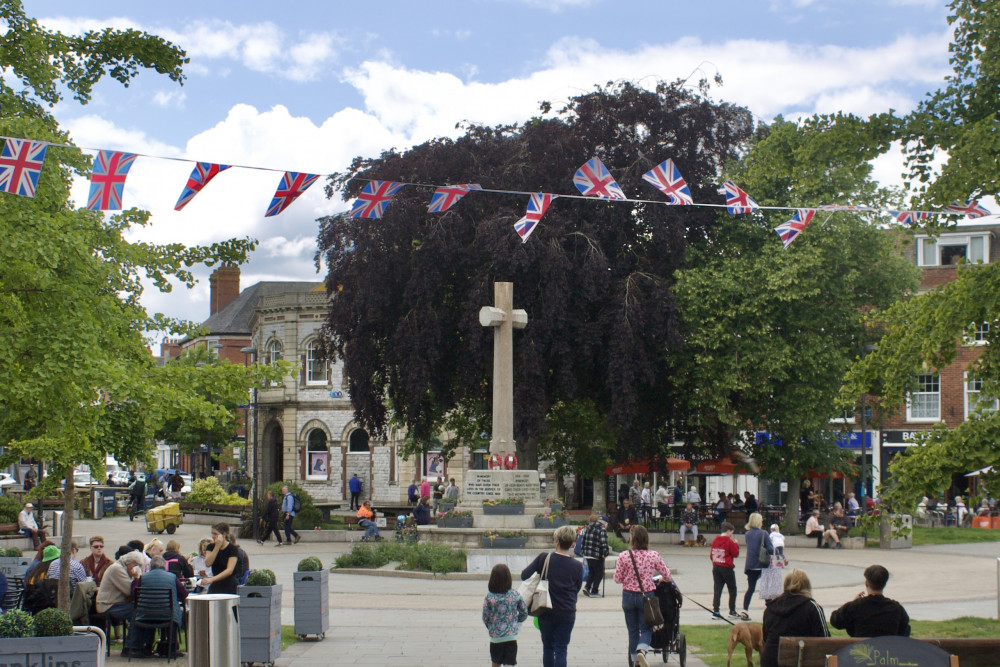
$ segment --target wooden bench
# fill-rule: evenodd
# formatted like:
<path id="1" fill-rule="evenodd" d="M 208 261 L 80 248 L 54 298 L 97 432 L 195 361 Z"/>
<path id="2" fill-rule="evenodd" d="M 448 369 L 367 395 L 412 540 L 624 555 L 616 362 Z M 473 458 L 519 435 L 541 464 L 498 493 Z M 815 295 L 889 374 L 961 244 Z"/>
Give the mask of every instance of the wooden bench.
<path id="1" fill-rule="evenodd" d="M 827 658 L 842 649 L 861 640 L 863 638 L 841 637 L 780 637 L 777 661 L 778 667 L 824 667 L 828 665 Z M 918 640 L 937 646 L 956 658 L 952 660 L 953 667 L 992 667 L 998 664 L 998 655 L 1000 655 L 1000 638 L 937 638 Z"/>

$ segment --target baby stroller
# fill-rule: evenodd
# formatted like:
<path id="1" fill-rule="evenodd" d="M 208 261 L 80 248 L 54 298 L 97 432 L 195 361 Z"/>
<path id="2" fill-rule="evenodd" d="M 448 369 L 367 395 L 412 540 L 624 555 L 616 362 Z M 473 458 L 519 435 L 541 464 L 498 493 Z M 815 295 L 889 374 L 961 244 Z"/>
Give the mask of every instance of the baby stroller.
<path id="1" fill-rule="evenodd" d="M 664 622 L 663 628 L 653 632 L 650 644 L 653 653 L 658 653 L 662 655 L 663 662 L 667 663 L 669 652 L 678 653 L 680 667 L 686 667 L 686 640 L 685 635 L 679 632 L 679 616 L 683 600 L 683 596 L 673 581 L 665 581 L 660 578 L 654 591 L 659 603 Z"/>

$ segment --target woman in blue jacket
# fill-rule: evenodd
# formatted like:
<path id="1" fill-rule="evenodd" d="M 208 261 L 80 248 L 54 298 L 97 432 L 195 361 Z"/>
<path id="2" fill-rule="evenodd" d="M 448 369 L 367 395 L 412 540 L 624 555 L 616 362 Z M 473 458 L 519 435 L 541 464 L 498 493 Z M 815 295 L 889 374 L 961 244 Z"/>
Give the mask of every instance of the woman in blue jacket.
<path id="1" fill-rule="evenodd" d="M 743 610 L 740 616 L 742 620 L 746 621 L 750 619 L 749 612 L 750 603 L 763 568 L 768 567 L 761 565 L 758 556 L 762 543 L 769 555 L 773 555 L 774 549 L 768 533 L 762 529 L 763 518 L 760 513 L 755 512 L 750 515 L 746 528 L 745 537 L 746 553 L 745 572 L 747 579 L 747 588 L 743 602 Z"/>

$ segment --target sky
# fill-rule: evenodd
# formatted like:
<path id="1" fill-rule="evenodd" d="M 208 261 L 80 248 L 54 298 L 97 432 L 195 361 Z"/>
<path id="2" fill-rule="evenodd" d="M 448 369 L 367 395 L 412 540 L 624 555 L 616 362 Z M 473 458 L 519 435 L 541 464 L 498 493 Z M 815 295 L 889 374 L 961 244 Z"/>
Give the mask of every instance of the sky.
<path id="1" fill-rule="evenodd" d="M 66 99 L 53 112 L 77 146 L 325 175 L 344 170 L 355 156 L 373 157 L 390 148 L 404 149 L 439 136 L 458 136 L 457 123 L 519 123 L 538 113 L 541 101 L 560 102 L 612 80 L 628 80 L 652 87 L 656 81 L 722 76 L 723 86 L 712 88 L 712 98 L 745 106 L 761 121 L 839 112 L 867 115 L 892 109 L 907 113 L 947 76 L 949 35 L 945 3 L 926 0 L 779 0 L 691 2 L 631 0 L 505 0 L 341 2 L 302 0 L 289 6 L 256 0 L 164 3 L 102 0 L 24 0 L 25 10 L 47 28 L 73 34 L 108 27 L 138 29 L 162 36 L 184 49 L 190 59 L 183 86 L 153 72 L 144 72 L 126 88 L 112 81 L 101 82 L 88 106 Z M 134 239 L 158 243 L 208 244 L 235 237 L 254 237 L 261 242 L 242 269 L 242 287 L 264 280 L 323 280 L 314 262 L 319 217 L 347 210 L 351 202 L 325 196 L 321 180 L 278 217 L 263 216 L 280 178 L 280 172 L 235 168 L 221 174 L 180 213 L 172 209 L 193 166 L 187 162 L 140 157 L 132 168 L 124 190 L 123 205 L 151 211 L 151 226 L 135 232 Z M 198 287 L 162 295 L 149 286 L 143 300 L 149 311 L 201 322 L 209 316 L 208 268 L 202 268 Z M 886 182 L 898 180 L 902 167 L 898 154 L 878 161 L 875 173 Z M 84 206 L 89 185 L 83 178 L 73 187 L 74 202 Z"/>

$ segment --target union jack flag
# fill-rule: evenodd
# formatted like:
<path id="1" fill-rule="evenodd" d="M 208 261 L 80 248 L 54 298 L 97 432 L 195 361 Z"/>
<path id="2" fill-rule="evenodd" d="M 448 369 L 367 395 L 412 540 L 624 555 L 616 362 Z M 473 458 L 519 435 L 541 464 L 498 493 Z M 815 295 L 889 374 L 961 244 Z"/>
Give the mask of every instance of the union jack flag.
<path id="1" fill-rule="evenodd" d="M 576 171 L 573 181 L 580 192 L 586 196 L 594 196 L 606 199 L 623 200 L 627 199 L 624 193 L 599 158 L 594 157 Z"/>
<path id="2" fill-rule="evenodd" d="M 693 205 L 693 199 L 689 187 L 676 166 L 670 158 L 644 174 L 642 178 L 668 196 L 668 203 L 674 205 Z"/>
<path id="3" fill-rule="evenodd" d="M 931 213 L 927 211 L 888 211 L 898 222 L 905 224 L 915 224 L 921 220 L 928 219 L 931 215 Z"/>
<path id="4" fill-rule="evenodd" d="M 369 181 L 359 195 L 351 211 L 350 218 L 381 218 L 385 210 L 395 193 L 404 186 L 404 183 L 385 181 Z"/>
<path id="5" fill-rule="evenodd" d="M 204 162 L 197 162 L 175 206 L 175 210 L 181 210 L 219 173 L 229 168 L 229 165 L 216 164 Z"/>
<path id="6" fill-rule="evenodd" d="M 726 195 L 727 199 L 727 209 L 730 214 L 740 214 L 753 212 L 759 208 L 756 202 L 745 192 L 729 179 L 724 184 L 722 193 Z"/>
<path id="7" fill-rule="evenodd" d="M 285 172 L 267 209 L 264 217 L 271 217 L 281 213 L 302 194 L 319 178 L 319 174 L 312 174 L 297 172 Z"/>
<path id="8" fill-rule="evenodd" d="M 514 228 L 521 238 L 523 243 L 525 243 L 554 199 L 556 199 L 559 195 L 547 193 L 535 193 L 530 196 L 525 216 L 519 220 L 514 224 Z"/>
<path id="9" fill-rule="evenodd" d="M 439 187 L 435 190 L 428 208 L 428 213 L 438 213 L 445 212 L 459 201 L 469 192 L 473 190 L 483 190 L 480 184 L 460 184 L 456 185 Z"/>
<path id="10" fill-rule="evenodd" d="M 114 151 L 100 150 L 96 157 L 92 174 L 87 206 L 88 210 L 121 210 L 123 189 L 129 171 L 136 158 L 135 154 Z"/>
<path id="11" fill-rule="evenodd" d="M 775 230 L 782 242 L 784 248 L 787 248 L 798 236 L 811 221 L 815 214 L 815 209 L 797 209 L 791 219 L 776 227 Z"/>
<path id="12" fill-rule="evenodd" d="M 970 198 L 963 205 L 958 202 L 945 207 L 945 211 L 952 213 L 964 214 L 969 218 L 976 218 L 991 215 L 991 212 L 980 205 L 979 202 Z"/>
<path id="13" fill-rule="evenodd" d="M 0 154 L 0 191 L 27 197 L 34 197 L 48 144 L 44 142 L 14 139 L 7 139 Z"/>

